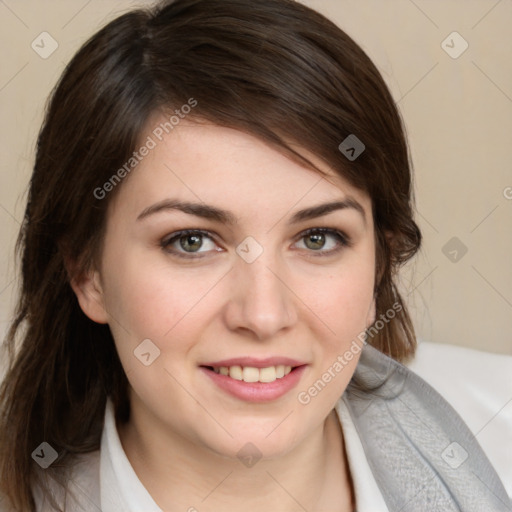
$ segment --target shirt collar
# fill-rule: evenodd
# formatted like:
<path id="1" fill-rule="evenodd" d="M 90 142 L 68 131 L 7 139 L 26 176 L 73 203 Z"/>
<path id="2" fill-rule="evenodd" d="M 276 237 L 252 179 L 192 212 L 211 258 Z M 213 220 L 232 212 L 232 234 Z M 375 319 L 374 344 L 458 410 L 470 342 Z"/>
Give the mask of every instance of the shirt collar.
<path id="1" fill-rule="evenodd" d="M 123 449 L 116 427 L 113 402 L 108 398 L 105 415 L 105 421 L 101 443 L 100 481 L 101 503 L 102 512 L 162 512 L 137 476 Z"/>
<path id="2" fill-rule="evenodd" d="M 344 398 L 337 401 L 335 408 L 342 429 L 347 455 L 348 463 L 354 487 L 356 506 L 356 512 L 388 512 L 388 508 L 386 504 L 383 496 L 377 484 L 366 457 L 364 449 Z"/>

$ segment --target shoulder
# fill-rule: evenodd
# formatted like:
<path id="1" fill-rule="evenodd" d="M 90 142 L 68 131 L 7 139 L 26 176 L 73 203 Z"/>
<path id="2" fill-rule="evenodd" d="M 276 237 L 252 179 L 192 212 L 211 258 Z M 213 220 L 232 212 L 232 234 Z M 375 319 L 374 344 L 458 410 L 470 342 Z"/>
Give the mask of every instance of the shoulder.
<path id="1" fill-rule="evenodd" d="M 70 467 L 65 490 L 54 480 L 48 479 L 48 485 L 51 493 L 58 503 L 64 510 L 72 512 L 84 512 L 92 510 L 100 510 L 100 449 L 92 452 L 75 457 Z M 36 512 L 49 512 L 54 510 L 49 507 L 49 504 L 41 489 L 38 485 L 33 485 L 32 490 L 36 506 Z"/>
<path id="2" fill-rule="evenodd" d="M 420 341 L 415 359 L 406 365 L 440 393 L 461 416 L 481 446 L 498 473 L 508 493 L 512 497 L 512 356 L 495 354 L 457 346 Z"/>

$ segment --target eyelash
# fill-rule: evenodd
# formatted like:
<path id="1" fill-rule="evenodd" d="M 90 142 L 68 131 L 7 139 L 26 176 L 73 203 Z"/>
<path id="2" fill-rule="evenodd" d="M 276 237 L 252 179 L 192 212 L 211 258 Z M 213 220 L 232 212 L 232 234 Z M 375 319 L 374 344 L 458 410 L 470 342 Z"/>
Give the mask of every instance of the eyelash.
<path id="1" fill-rule="evenodd" d="M 311 228 L 299 234 L 297 238 L 297 242 L 306 237 L 312 234 L 325 234 L 333 236 L 338 242 L 338 246 L 327 251 L 319 250 L 318 251 L 310 250 L 312 257 L 321 257 L 330 256 L 342 250 L 343 248 L 351 246 L 351 242 L 348 236 L 342 232 L 331 228 L 321 227 L 319 228 Z M 178 257 L 188 259 L 199 259 L 208 255 L 211 251 L 200 253 L 187 253 L 169 249 L 169 246 L 183 237 L 193 235 L 199 235 L 207 237 L 215 242 L 215 235 L 207 231 L 196 229 L 184 230 L 174 233 L 170 236 L 163 239 L 160 244 L 163 249 L 167 252 Z"/>

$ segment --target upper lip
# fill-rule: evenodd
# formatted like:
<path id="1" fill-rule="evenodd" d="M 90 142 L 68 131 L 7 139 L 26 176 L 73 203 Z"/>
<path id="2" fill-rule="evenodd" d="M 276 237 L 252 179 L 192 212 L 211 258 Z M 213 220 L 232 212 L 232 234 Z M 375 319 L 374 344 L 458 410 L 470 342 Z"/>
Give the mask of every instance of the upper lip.
<path id="1" fill-rule="evenodd" d="M 237 366 L 246 367 L 263 368 L 282 365 L 295 367 L 305 365 L 306 363 L 291 358 L 278 356 L 263 358 L 257 358 L 245 356 L 246 357 L 231 358 L 213 362 L 209 362 L 199 365 L 202 366 L 206 366 L 218 368 L 219 367 L 226 367 Z"/>

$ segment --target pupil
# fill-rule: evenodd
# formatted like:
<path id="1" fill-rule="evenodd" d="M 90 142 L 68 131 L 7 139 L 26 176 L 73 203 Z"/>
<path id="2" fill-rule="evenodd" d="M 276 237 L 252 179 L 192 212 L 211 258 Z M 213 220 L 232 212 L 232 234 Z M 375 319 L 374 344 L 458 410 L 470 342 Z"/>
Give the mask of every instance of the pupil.
<path id="1" fill-rule="evenodd" d="M 194 252 L 194 249 L 198 249 L 200 248 L 202 244 L 201 237 L 198 235 L 186 235 L 186 236 L 180 239 L 180 244 L 183 249 L 188 252 Z"/>
<path id="2" fill-rule="evenodd" d="M 307 244 L 309 248 L 314 249 L 321 249 L 323 246 L 325 242 L 325 235 L 321 233 L 317 233 L 319 234 L 312 234 L 308 236 L 307 241 L 311 241 L 312 242 L 311 246 Z"/>

